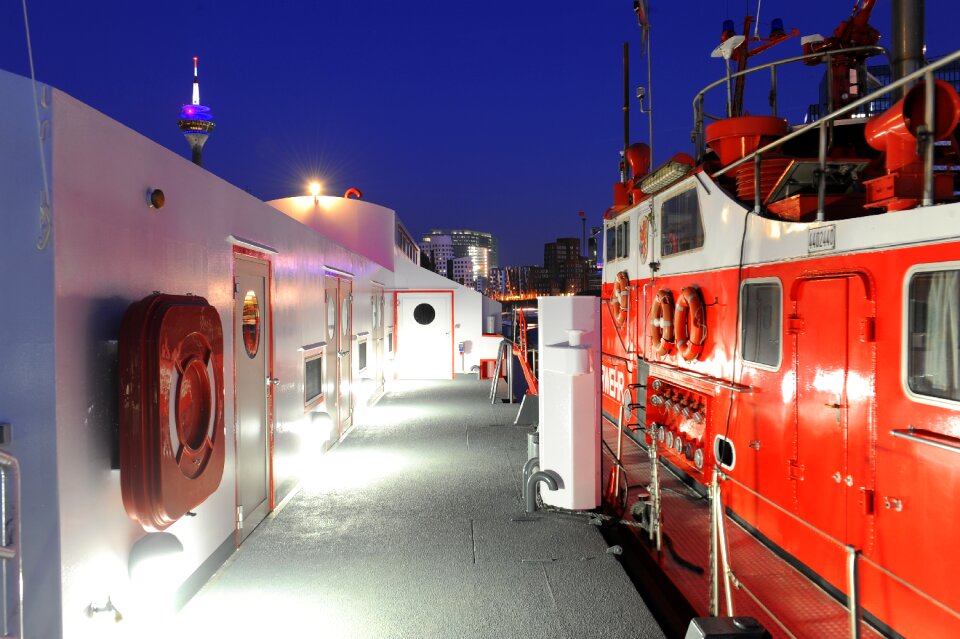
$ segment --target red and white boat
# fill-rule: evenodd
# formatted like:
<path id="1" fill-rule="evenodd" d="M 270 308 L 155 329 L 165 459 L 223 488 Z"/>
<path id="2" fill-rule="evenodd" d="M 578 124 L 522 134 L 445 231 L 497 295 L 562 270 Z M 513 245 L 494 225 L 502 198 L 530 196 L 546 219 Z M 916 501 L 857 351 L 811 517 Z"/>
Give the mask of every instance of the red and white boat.
<path id="1" fill-rule="evenodd" d="M 750 50 L 791 36 L 781 31 L 760 45 L 726 30 L 717 52 L 740 69 L 711 87 L 728 94 L 726 117 L 709 120 L 702 92 L 695 98 L 695 158 L 681 153 L 651 172 L 649 148 L 637 144 L 625 150 L 633 174 L 615 187 L 615 205 L 606 213 L 602 303 L 602 414 L 604 499 L 609 508 L 640 521 L 635 531 L 699 615 L 755 615 L 775 637 L 944 636 L 960 622 L 960 593 L 953 584 L 960 562 L 953 548 L 960 538 L 960 521 L 952 514 L 960 492 L 960 209 L 954 168 L 960 161 L 957 139 L 960 99 L 949 83 L 934 80 L 936 72 L 960 59 L 960 51 L 916 70 L 868 96 L 864 60 L 879 52 L 877 32 L 866 22 L 875 2 L 863 0 L 828 39 L 803 39 L 803 53 L 792 59 L 745 69 Z M 743 81 L 768 89 L 772 71 L 787 63 L 826 64 L 829 116 L 794 128 L 776 115 L 742 115 Z M 909 3 L 893 3 L 910 31 Z M 891 108 L 876 114 L 877 100 L 893 95 Z M 894 60 L 910 60 L 909 49 L 897 49 Z"/>

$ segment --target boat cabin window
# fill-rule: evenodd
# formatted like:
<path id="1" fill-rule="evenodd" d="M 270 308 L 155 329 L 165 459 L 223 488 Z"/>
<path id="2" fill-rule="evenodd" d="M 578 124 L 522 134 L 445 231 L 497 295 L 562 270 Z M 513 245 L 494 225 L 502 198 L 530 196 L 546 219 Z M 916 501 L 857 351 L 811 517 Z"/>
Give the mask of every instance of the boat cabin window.
<path id="1" fill-rule="evenodd" d="M 741 293 L 741 356 L 744 361 L 766 367 L 779 368 L 781 356 L 781 322 L 782 290 L 779 280 L 744 281 Z"/>
<path id="2" fill-rule="evenodd" d="M 610 226 L 606 228 L 606 261 L 609 262 L 618 259 L 629 257 L 629 244 L 630 238 L 629 225 L 629 220 L 620 223 L 614 226 Z"/>
<path id="3" fill-rule="evenodd" d="M 630 237 L 629 230 L 629 221 L 625 221 L 618 225 L 616 238 L 617 240 L 617 258 L 624 258 L 629 257 L 629 241 Z"/>
<path id="4" fill-rule="evenodd" d="M 661 255 L 665 257 L 700 248 L 704 242 L 704 234 L 696 188 L 690 188 L 664 201 L 661 206 Z"/>
<path id="5" fill-rule="evenodd" d="M 913 275 L 909 282 L 908 333 L 908 382 L 910 390 L 917 394 L 960 402 L 960 269 L 946 270 L 922 272 Z"/>
<path id="6" fill-rule="evenodd" d="M 322 372 L 322 351 L 318 351 L 317 353 L 304 359 L 304 402 L 306 408 L 316 404 L 322 396 L 323 383 Z"/>

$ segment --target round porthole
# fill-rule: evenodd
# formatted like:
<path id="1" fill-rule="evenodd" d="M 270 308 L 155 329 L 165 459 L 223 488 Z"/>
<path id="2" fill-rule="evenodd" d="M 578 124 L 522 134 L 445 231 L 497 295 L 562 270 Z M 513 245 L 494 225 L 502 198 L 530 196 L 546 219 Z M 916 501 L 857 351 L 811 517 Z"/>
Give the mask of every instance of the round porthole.
<path id="1" fill-rule="evenodd" d="M 259 348 L 261 319 L 258 300 L 255 292 L 251 290 L 246 293 L 243 304 L 242 321 L 242 333 L 245 349 L 249 358 L 253 359 L 257 354 Z"/>
<path id="2" fill-rule="evenodd" d="M 430 304 L 422 303 L 415 307 L 413 314 L 415 321 L 419 324 L 424 325 L 428 325 L 432 323 L 436 316 L 435 309 Z"/>

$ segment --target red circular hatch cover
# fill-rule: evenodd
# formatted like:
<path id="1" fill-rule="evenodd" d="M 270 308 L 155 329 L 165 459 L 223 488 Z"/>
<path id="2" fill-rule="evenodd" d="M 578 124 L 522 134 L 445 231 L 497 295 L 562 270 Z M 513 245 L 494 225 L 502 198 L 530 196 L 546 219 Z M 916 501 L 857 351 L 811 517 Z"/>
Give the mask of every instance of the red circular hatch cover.
<path id="1" fill-rule="evenodd" d="M 129 306 L 122 322 L 119 345 L 120 401 L 120 467 L 122 499 L 128 515 L 149 531 L 162 531 L 208 498 L 218 488 L 223 472 L 225 452 L 223 362 L 223 341 L 221 321 L 216 309 L 201 297 L 155 294 Z"/>

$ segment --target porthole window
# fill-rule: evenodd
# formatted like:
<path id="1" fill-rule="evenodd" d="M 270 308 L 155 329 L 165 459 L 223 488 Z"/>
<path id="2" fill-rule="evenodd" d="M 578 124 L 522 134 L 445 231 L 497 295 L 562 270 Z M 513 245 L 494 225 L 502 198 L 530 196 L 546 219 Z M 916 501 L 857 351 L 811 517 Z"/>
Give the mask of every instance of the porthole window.
<path id="1" fill-rule="evenodd" d="M 335 299 L 335 295 L 328 295 L 327 306 L 327 321 L 328 339 L 334 340 L 336 336 L 336 315 L 337 309 Z"/>
<path id="2" fill-rule="evenodd" d="M 257 354 L 259 347 L 261 323 L 261 318 L 259 304 L 257 297 L 254 291 L 250 290 L 246 294 L 243 301 L 242 322 L 242 334 L 245 350 L 249 358 L 253 359 Z"/>
<path id="3" fill-rule="evenodd" d="M 341 331 L 345 337 L 350 334 L 350 302 L 349 298 L 344 298 L 342 302 L 341 311 Z"/>
<path id="4" fill-rule="evenodd" d="M 435 309 L 430 304 L 422 303 L 415 307 L 413 314 L 415 321 L 419 324 L 424 325 L 428 325 L 432 323 L 436 316 Z"/>
<path id="5" fill-rule="evenodd" d="M 730 471 L 735 466 L 736 458 L 735 448 L 732 441 L 723 436 L 717 435 L 714 441 L 714 456 L 716 461 L 719 466 Z"/>

